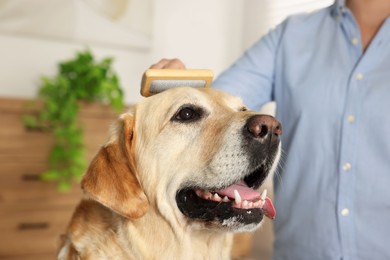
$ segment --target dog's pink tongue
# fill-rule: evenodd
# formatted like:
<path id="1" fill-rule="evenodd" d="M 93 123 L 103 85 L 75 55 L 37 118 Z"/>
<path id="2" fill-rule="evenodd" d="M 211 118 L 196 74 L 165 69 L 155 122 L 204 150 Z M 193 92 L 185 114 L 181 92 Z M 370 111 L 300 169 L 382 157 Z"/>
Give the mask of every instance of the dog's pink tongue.
<path id="1" fill-rule="evenodd" d="M 270 198 L 266 197 L 265 202 L 262 209 L 263 209 L 263 211 L 264 215 L 273 220 L 274 219 L 276 215 L 276 211 Z"/>
<path id="2" fill-rule="evenodd" d="M 248 187 L 244 181 L 241 181 L 228 187 L 222 190 L 217 191 L 218 195 L 226 196 L 233 199 L 235 198 L 234 191 L 235 190 L 237 190 L 243 200 L 254 201 L 260 199 L 260 193 Z"/>

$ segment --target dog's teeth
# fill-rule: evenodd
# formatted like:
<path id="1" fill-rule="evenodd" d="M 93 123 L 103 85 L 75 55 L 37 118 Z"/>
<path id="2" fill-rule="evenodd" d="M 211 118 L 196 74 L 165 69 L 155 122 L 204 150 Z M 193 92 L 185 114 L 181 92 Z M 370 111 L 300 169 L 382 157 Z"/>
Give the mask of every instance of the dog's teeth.
<path id="1" fill-rule="evenodd" d="M 219 202 L 220 201 L 222 200 L 220 196 L 216 193 L 213 195 L 213 198 L 214 200 Z"/>
<path id="2" fill-rule="evenodd" d="M 245 199 L 242 203 L 242 207 L 245 209 L 249 208 L 248 207 L 248 201 L 246 200 Z"/>
<path id="3" fill-rule="evenodd" d="M 267 189 L 264 189 L 264 190 L 261 195 L 261 198 L 260 198 L 263 202 L 266 198 L 267 194 Z"/>
<path id="4" fill-rule="evenodd" d="M 238 204 L 240 204 L 242 200 L 238 191 L 236 190 L 234 190 L 235 199 L 235 203 Z"/>
<path id="5" fill-rule="evenodd" d="M 253 208 L 254 207 L 254 203 L 253 202 L 249 202 L 248 204 L 248 208 Z"/>
<path id="6" fill-rule="evenodd" d="M 263 208 L 263 206 L 265 203 L 265 198 L 263 201 L 261 198 L 257 201 L 253 202 L 253 206 L 256 208 Z"/>
<path id="7" fill-rule="evenodd" d="M 229 202 L 230 201 L 228 197 L 227 196 L 223 196 L 225 197 L 221 200 L 224 202 Z"/>
<path id="8" fill-rule="evenodd" d="M 257 201 L 258 205 L 258 208 L 263 208 L 264 204 L 265 204 L 265 200 L 261 200 Z"/>
<path id="9" fill-rule="evenodd" d="M 203 197 L 203 195 L 202 191 L 198 190 L 195 190 L 195 194 L 196 193 L 198 197 Z"/>
<path id="10" fill-rule="evenodd" d="M 264 207 L 265 201 L 261 201 L 259 205 L 261 209 Z"/>
<path id="11" fill-rule="evenodd" d="M 265 204 L 265 200 L 267 196 L 267 191 L 266 189 L 262 192 L 260 200 L 258 201 L 259 203 L 259 208 L 263 208 L 264 204 Z"/>
<path id="12" fill-rule="evenodd" d="M 210 192 L 206 191 L 204 193 L 204 198 L 210 200 L 213 196 Z"/>

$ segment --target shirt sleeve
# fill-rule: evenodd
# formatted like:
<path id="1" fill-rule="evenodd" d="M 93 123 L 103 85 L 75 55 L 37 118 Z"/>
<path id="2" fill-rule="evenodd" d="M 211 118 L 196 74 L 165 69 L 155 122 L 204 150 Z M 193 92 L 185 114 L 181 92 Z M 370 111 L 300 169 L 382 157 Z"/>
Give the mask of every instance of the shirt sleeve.
<path id="1" fill-rule="evenodd" d="M 282 23 L 274 29 L 264 36 L 245 52 L 232 66 L 219 75 L 212 85 L 215 88 L 223 90 L 233 95 L 239 96 L 249 108 L 257 111 L 266 103 L 273 100 L 273 95 L 275 63 L 275 58 L 278 51 L 278 47 L 281 39 L 284 25 Z"/>

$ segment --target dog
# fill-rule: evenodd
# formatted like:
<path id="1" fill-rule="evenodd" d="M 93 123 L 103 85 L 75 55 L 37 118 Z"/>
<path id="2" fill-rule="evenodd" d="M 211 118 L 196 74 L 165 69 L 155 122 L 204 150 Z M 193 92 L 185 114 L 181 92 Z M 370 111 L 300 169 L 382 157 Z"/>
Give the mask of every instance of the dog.
<path id="1" fill-rule="evenodd" d="M 265 178 L 277 168 L 281 152 L 281 125 L 274 117 L 257 113 L 246 108 L 241 99 L 218 90 L 206 88 L 177 87 L 144 99 L 119 117 L 113 128 L 106 144 L 102 146 L 84 174 L 81 185 L 85 195 L 75 210 L 66 232 L 62 237 L 62 244 L 57 255 L 59 259 L 230 259 L 233 232 L 252 231 L 260 226 L 264 215 L 274 219 L 275 211 L 270 199 L 257 191 Z"/>

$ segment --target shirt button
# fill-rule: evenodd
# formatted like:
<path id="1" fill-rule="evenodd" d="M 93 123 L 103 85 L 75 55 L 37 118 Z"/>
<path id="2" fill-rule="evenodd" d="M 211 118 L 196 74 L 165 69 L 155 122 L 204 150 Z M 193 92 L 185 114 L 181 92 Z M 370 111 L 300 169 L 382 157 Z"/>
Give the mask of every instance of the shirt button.
<path id="1" fill-rule="evenodd" d="M 352 165 L 349 163 L 344 163 L 342 167 L 344 171 L 347 171 L 351 169 Z"/>
<path id="2" fill-rule="evenodd" d="M 359 41 L 356 37 L 354 37 L 351 39 L 351 43 L 354 45 L 357 45 Z"/>
<path id="3" fill-rule="evenodd" d="M 357 73 L 356 76 L 357 81 L 358 80 L 362 80 L 363 79 L 363 75 L 361 73 Z"/>
<path id="4" fill-rule="evenodd" d="M 355 121 L 355 117 L 352 115 L 348 115 L 347 117 L 347 121 L 350 123 L 354 123 Z"/>
<path id="5" fill-rule="evenodd" d="M 341 210 L 341 215 L 345 217 L 349 215 L 350 212 L 348 208 L 345 208 Z"/>

